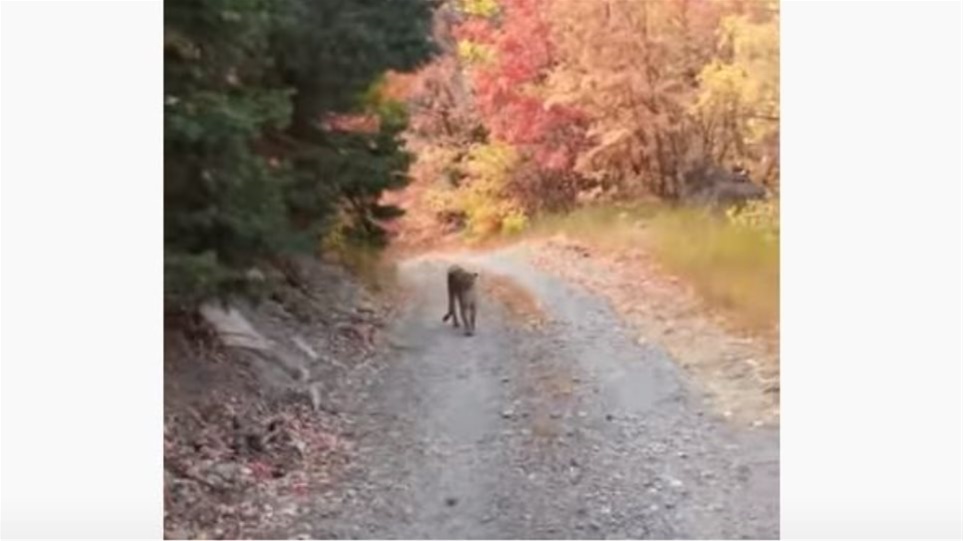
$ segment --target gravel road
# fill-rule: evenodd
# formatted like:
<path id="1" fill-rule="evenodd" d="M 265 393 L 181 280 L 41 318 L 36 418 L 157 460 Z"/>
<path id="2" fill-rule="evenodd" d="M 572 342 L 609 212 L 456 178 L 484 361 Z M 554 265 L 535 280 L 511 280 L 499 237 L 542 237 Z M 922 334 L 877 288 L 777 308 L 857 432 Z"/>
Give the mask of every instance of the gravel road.
<path id="1" fill-rule="evenodd" d="M 779 439 L 778 428 L 734 426 L 712 412 L 701 394 L 656 344 L 637 341 L 603 300 L 534 269 L 523 246 L 457 258 L 461 264 L 480 270 L 484 281 L 490 273 L 509 277 L 538 300 L 548 322 L 533 329 L 519 324 L 500 300 L 482 297 L 476 335 L 468 338 L 440 321 L 447 305 L 444 274 L 448 261 L 426 256 L 406 261 L 400 267 L 400 278 L 410 300 L 390 325 L 393 347 L 369 389 L 355 397 L 357 440 L 355 465 L 334 496 L 302 512 L 301 529 L 287 534 L 325 538 L 581 538 L 779 538 Z"/>

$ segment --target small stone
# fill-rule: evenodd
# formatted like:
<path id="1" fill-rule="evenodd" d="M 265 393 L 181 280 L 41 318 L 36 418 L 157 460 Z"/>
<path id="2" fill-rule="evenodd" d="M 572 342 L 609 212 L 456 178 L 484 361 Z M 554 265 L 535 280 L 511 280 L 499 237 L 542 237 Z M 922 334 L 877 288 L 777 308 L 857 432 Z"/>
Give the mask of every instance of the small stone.
<path id="1" fill-rule="evenodd" d="M 677 453 L 677 455 L 680 459 L 684 459 L 688 458 L 689 455 L 685 452 L 683 451 L 681 451 Z"/>
<path id="2" fill-rule="evenodd" d="M 283 516 L 295 516 L 297 513 L 297 506 L 292 504 L 284 507 L 278 511 Z"/>
<path id="3" fill-rule="evenodd" d="M 212 485 L 219 486 L 224 486 L 231 485 L 237 482 L 241 476 L 241 466 L 233 462 L 224 462 L 215 465 L 211 468 L 207 476 L 207 482 Z"/>
<path id="4" fill-rule="evenodd" d="M 503 418 L 507 418 L 505 419 L 511 418 L 514 416 L 514 412 L 511 408 L 503 410 L 501 414 Z"/>
<path id="5" fill-rule="evenodd" d="M 313 410 L 318 412 L 321 408 L 322 404 L 321 388 L 320 384 L 314 384 L 309 389 L 309 394 Z"/>
<path id="6" fill-rule="evenodd" d="M 674 488 L 682 488 L 683 484 L 681 480 L 676 479 L 672 479 L 669 481 L 669 485 Z"/>
<path id="7" fill-rule="evenodd" d="M 248 280 L 258 282 L 265 282 L 266 278 L 263 272 L 259 269 L 255 268 L 251 268 L 246 272 L 246 276 Z"/>
<path id="8" fill-rule="evenodd" d="M 260 510 L 254 506 L 243 506 L 240 510 L 240 516 L 243 518 L 248 520 L 257 518 L 260 514 Z"/>

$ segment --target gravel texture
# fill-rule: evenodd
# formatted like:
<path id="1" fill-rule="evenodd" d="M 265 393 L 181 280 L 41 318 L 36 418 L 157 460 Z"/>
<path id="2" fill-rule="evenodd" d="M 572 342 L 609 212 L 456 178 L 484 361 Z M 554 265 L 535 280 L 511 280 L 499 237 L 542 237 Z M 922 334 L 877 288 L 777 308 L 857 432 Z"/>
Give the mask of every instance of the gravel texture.
<path id="1" fill-rule="evenodd" d="M 571 286 L 532 266 L 524 246 L 457 258 L 482 273 L 483 294 L 486 280 L 512 280 L 519 293 L 508 298 L 482 295 L 476 336 L 468 337 L 440 321 L 447 304 L 444 275 L 448 260 L 426 256 L 405 261 L 399 271 L 407 302 L 388 324 L 387 348 L 362 381 L 330 399 L 339 415 L 351 420 L 347 436 L 355 440 L 350 465 L 335 488 L 309 495 L 294 506 L 283 530 L 258 532 L 265 537 L 336 538 L 779 538 L 779 427 L 736 425 L 719 416 L 656 341 L 640 340 L 601 298 Z M 540 314 L 525 324 L 512 309 L 514 297 L 531 295 Z"/>

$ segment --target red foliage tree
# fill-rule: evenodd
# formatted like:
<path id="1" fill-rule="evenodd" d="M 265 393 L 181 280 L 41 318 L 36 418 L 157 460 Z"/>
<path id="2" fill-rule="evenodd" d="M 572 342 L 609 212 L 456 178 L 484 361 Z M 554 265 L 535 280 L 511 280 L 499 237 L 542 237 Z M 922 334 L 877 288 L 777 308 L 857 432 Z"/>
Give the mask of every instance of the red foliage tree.
<path id="1" fill-rule="evenodd" d="M 517 147 L 533 159 L 540 168 L 550 171 L 563 171 L 571 168 L 584 139 L 584 117 L 572 107 L 548 104 L 539 92 L 539 85 L 547 76 L 553 65 L 553 45 L 550 38 L 550 26 L 544 17 L 543 0 L 501 0 L 501 13 L 497 22 L 479 17 L 471 17 L 457 27 L 456 37 L 490 46 L 494 53 L 492 61 L 477 66 L 472 73 L 478 109 L 492 136 Z"/>

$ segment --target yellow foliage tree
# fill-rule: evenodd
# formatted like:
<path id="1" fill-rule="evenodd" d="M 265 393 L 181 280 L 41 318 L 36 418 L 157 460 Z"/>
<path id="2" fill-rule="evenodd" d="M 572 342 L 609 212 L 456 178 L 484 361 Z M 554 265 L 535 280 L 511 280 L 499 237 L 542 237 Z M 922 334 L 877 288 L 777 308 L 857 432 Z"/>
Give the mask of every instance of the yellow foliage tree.
<path id="1" fill-rule="evenodd" d="M 467 159 L 467 171 L 470 181 L 460 190 L 459 205 L 466 216 L 469 231 L 473 234 L 483 236 L 501 232 L 515 232 L 525 227 L 526 219 L 522 207 L 509 193 L 508 187 L 511 176 L 520 159 L 518 152 L 510 145 L 496 142 L 488 144 L 474 146 L 469 152 Z"/>
<path id="2" fill-rule="evenodd" d="M 705 139 L 716 152 L 714 158 L 720 161 L 747 161 L 755 175 L 771 185 L 778 183 L 779 92 L 779 22 L 777 13 L 759 22 L 748 14 L 726 16 L 720 24 L 720 48 L 725 54 L 706 65 L 699 74 L 700 91 L 692 110 L 702 126 Z"/>
<path id="3" fill-rule="evenodd" d="M 491 47 L 468 40 L 460 40 L 457 45 L 458 57 L 462 60 L 470 64 L 482 64 L 490 62 L 494 57 L 494 52 Z"/>
<path id="4" fill-rule="evenodd" d="M 460 10 L 464 13 L 469 15 L 488 18 L 494 16 L 499 10 L 499 5 L 496 0 L 460 0 L 459 4 Z"/>

